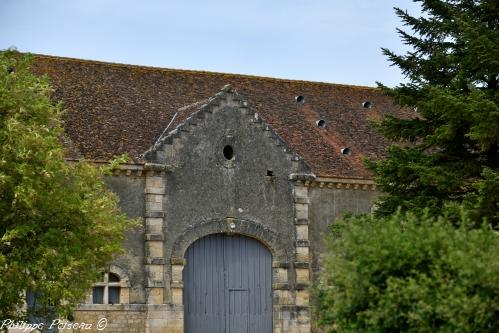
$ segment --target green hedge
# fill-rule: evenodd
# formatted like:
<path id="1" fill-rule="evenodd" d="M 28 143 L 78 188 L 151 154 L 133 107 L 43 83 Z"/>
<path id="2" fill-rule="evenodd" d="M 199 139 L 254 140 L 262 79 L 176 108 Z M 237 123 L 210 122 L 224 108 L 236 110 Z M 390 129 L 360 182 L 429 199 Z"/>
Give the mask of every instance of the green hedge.
<path id="1" fill-rule="evenodd" d="M 409 215 L 398 214 L 381 220 L 365 216 L 349 218 L 334 225 L 328 241 L 328 251 L 322 262 L 323 268 L 315 287 L 317 312 L 320 324 L 329 332 L 499 332 L 499 235 L 486 226 L 476 229 L 466 228 L 471 224 L 465 217 L 461 218 L 462 227 L 452 226 L 442 218 L 435 222 L 428 218 L 419 218 Z"/>

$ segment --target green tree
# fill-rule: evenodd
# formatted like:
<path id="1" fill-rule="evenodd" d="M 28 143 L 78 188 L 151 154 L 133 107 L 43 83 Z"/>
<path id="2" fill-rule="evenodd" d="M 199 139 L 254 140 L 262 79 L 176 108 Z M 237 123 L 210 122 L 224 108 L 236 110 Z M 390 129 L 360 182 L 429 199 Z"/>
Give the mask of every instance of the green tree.
<path id="1" fill-rule="evenodd" d="M 488 218 L 491 222 L 498 223 L 499 201 L 498 191 L 499 165 L 499 2 L 495 0 L 414 0 L 422 5 L 422 17 L 414 17 L 396 7 L 396 13 L 412 31 L 398 30 L 400 38 L 413 49 L 404 55 L 398 55 L 386 49 L 382 49 L 393 65 L 398 66 L 409 81 L 392 89 L 380 86 L 401 105 L 414 110 L 414 116 L 410 119 L 399 119 L 388 115 L 378 126 L 379 130 L 389 139 L 402 142 L 389 148 L 386 160 L 367 163 L 375 173 L 377 182 L 385 194 L 378 203 L 377 216 L 385 216 L 393 213 L 400 207 L 404 210 L 416 212 L 427 206 L 433 214 L 443 214 L 448 202 L 460 203 L 464 201 L 470 207 L 475 207 L 476 219 Z"/>
<path id="2" fill-rule="evenodd" d="M 21 306 L 25 300 L 25 292 L 29 290 L 37 293 L 39 309 L 44 310 L 50 308 L 51 313 L 63 314 L 68 312 L 76 302 L 81 301 L 93 282 L 99 279 L 99 273 L 112 258 L 113 254 L 121 251 L 125 230 L 134 223 L 118 210 L 118 198 L 106 189 L 103 179 L 102 171 L 84 162 L 70 164 L 66 162 L 60 140 L 63 133 L 61 116 L 62 106 L 51 102 L 51 90 L 47 77 L 35 77 L 30 71 L 30 57 L 11 51 L 2 51 L 0 55 L 0 319 L 11 318 L 20 318 L 24 315 Z"/>
<path id="3" fill-rule="evenodd" d="M 316 286 L 317 313 L 324 328 L 330 332 L 499 332 L 499 292 L 499 235 L 486 224 L 477 229 L 464 209 L 460 209 L 460 227 L 456 228 L 444 218 L 434 219 L 424 214 L 419 217 L 409 213 L 399 213 L 381 219 L 366 216 L 350 218 L 335 224 L 332 235 L 328 240 L 328 248 L 322 267 L 322 272 Z"/>

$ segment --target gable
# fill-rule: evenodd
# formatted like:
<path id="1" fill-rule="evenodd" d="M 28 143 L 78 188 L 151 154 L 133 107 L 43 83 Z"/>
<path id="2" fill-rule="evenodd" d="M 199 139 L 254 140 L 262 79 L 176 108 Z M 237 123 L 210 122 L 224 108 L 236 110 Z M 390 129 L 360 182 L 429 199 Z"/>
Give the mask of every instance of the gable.
<path id="1" fill-rule="evenodd" d="M 310 172 L 310 168 L 303 159 L 290 148 L 261 117 L 250 108 L 246 100 L 230 85 L 226 85 L 217 94 L 210 98 L 179 109 L 158 139 L 142 157 L 149 162 L 173 165 L 187 155 L 197 151 L 203 155 L 207 153 L 213 155 L 212 157 L 219 160 L 216 164 L 223 164 L 232 163 L 231 168 L 235 167 L 245 159 L 257 159 L 263 155 L 289 161 L 293 164 L 288 173 L 305 172 Z M 253 151 L 252 155 L 244 156 L 243 151 Z M 257 162 L 264 165 L 264 161 Z"/>

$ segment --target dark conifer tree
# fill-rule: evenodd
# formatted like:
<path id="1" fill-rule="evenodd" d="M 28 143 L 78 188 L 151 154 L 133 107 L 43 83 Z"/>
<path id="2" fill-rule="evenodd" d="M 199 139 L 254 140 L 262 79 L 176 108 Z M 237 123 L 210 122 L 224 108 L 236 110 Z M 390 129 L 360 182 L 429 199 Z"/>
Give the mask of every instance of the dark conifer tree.
<path id="1" fill-rule="evenodd" d="M 391 214 L 399 208 L 416 212 L 427 206 L 433 214 L 441 214 L 454 203 L 464 203 L 473 210 L 477 221 L 485 217 L 491 222 L 498 223 L 499 181 L 499 0 L 414 0 L 421 3 L 422 15 L 417 18 L 398 8 L 394 8 L 408 30 L 397 29 L 402 41 L 412 49 L 404 55 L 398 55 L 387 49 L 382 49 L 393 65 L 398 66 L 409 81 L 394 88 L 379 85 L 402 106 L 414 109 L 414 116 L 411 120 L 387 117 L 377 126 L 386 137 L 399 142 L 388 150 L 387 159 L 380 162 L 368 162 L 370 168 L 375 172 L 377 181 L 386 195 L 379 200 L 377 214 L 381 216 Z"/>

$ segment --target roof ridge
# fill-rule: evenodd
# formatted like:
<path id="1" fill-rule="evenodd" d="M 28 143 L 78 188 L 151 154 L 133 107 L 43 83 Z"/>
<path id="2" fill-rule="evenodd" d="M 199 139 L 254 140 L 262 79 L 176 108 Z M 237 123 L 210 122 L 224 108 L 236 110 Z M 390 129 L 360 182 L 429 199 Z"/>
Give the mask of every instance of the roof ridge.
<path id="1" fill-rule="evenodd" d="M 104 65 L 112 67 L 117 67 L 132 68 L 151 71 L 186 73 L 190 73 L 200 75 L 219 75 L 243 78 L 251 78 L 272 81 L 295 83 L 300 83 L 322 85 L 326 85 L 353 89 L 366 90 L 380 90 L 379 88 L 375 87 L 357 85 L 343 84 L 327 82 L 279 78 L 247 74 L 228 73 L 211 71 L 183 69 L 169 68 L 150 66 L 139 65 L 105 61 L 58 56 L 48 55 L 33 53 L 28 53 L 35 57 L 53 59 L 57 59 L 81 63 L 96 64 Z"/>

